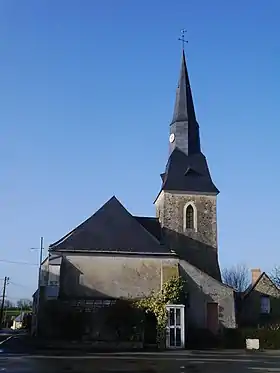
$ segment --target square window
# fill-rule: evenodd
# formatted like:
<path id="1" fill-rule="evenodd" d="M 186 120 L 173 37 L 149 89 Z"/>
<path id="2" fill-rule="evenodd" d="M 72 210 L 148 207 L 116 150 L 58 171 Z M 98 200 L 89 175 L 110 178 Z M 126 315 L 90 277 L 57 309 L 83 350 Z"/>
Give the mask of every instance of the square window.
<path id="1" fill-rule="evenodd" d="M 270 312 L 270 300 L 269 296 L 261 296 L 261 313 L 264 314 L 269 314 Z"/>

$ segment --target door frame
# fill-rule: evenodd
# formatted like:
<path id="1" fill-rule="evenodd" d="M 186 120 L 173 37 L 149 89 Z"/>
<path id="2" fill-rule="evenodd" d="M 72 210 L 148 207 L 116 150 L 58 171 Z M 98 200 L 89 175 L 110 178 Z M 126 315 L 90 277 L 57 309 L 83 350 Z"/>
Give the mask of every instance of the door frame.
<path id="1" fill-rule="evenodd" d="M 205 323 L 206 329 L 210 330 L 211 331 L 215 334 L 217 334 L 219 329 L 219 303 L 214 301 L 215 300 L 207 302 L 206 301 L 205 308 L 206 309 L 205 316 Z M 210 329 L 208 323 L 208 305 L 211 304 L 215 304 L 217 307 L 217 330 L 214 330 L 216 331 Z"/>
<path id="2" fill-rule="evenodd" d="M 165 306 L 167 311 L 168 317 L 168 322 L 166 328 L 166 348 L 171 349 L 181 349 L 185 348 L 185 305 L 181 304 L 169 304 Z M 180 309 L 180 320 L 181 340 L 181 345 L 179 346 L 170 346 L 170 329 L 175 329 L 176 325 L 176 316 L 175 317 L 175 322 L 173 327 L 170 327 L 169 322 L 169 315 L 170 309 L 174 309 L 176 315 L 176 313 L 176 309 Z"/>

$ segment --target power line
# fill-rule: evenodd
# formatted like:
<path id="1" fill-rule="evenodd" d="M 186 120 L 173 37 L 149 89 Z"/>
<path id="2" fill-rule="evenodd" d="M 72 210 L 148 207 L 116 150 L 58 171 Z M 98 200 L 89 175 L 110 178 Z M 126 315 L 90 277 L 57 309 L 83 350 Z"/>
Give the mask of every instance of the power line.
<path id="1" fill-rule="evenodd" d="M 30 291 L 31 287 L 24 285 L 9 281 L 9 284 L 23 288 L 28 289 L 29 289 Z"/>
<path id="2" fill-rule="evenodd" d="M 34 266 L 38 266 L 38 264 L 34 263 L 26 262 L 16 261 L 4 260 L 0 259 L 0 262 L 11 264 L 29 265 Z"/>
<path id="3" fill-rule="evenodd" d="M 13 297 L 9 296 L 5 296 L 5 300 L 11 301 L 15 301 L 15 300 L 17 301 L 23 299 L 28 299 L 29 301 L 29 297 L 28 296 L 24 297 L 17 296 L 19 297 L 13 296 L 15 297 L 11 296 Z M 32 298 L 31 296 L 30 298 Z"/>
<path id="4" fill-rule="evenodd" d="M 5 297 L 5 301 L 7 301 L 8 299 L 8 301 L 20 299 L 17 297 L 11 297 L 6 295 Z"/>

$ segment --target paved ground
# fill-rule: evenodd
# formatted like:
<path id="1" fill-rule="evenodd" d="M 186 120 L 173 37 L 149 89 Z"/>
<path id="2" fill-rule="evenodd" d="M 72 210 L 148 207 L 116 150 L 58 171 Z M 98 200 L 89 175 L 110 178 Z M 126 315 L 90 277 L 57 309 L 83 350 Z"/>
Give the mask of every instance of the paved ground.
<path id="1" fill-rule="evenodd" d="M 100 354 L 81 354 L 73 352 L 68 352 L 67 357 L 65 352 L 53 351 L 38 352 L 34 355 L 31 351 L 22 351 L 22 345 L 20 337 L 15 336 L 0 344 L 0 372 L 15 373 L 84 373 L 88 372 L 97 373 L 165 373 L 246 373 L 244 372 L 259 373 L 280 372 L 280 351 L 273 352 L 273 351 L 249 353 L 244 351 L 173 351 L 153 353 L 122 353 Z"/>
<path id="2" fill-rule="evenodd" d="M 280 354 L 276 353 L 259 353 L 251 354 L 240 352 L 186 352 L 184 351 L 180 353 L 172 352 L 145 354 L 89 354 L 82 356 L 63 356 L 27 355 L 23 356 L 17 355 L 4 355 L 0 356 L 0 371 L 12 373 L 62 373 L 67 372 L 84 373 L 88 372 L 97 373 L 131 373 L 135 372 L 148 373 L 197 373 L 201 372 L 210 373 L 243 373 L 247 372 L 256 373 L 280 372 Z"/>

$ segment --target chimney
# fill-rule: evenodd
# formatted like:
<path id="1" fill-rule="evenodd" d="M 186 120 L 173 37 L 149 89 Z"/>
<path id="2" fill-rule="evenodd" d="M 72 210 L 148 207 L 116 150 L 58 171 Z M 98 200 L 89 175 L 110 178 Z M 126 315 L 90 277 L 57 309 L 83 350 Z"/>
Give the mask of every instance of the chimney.
<path id="1" fill-rule="evenodd" d="M 254 285 L 261 275 L 261 273 L 262 273 L 260 269 L 259 268 L 257 269 L 253 269 L 251 270 L 252 276 L 252 285 Z"/>

